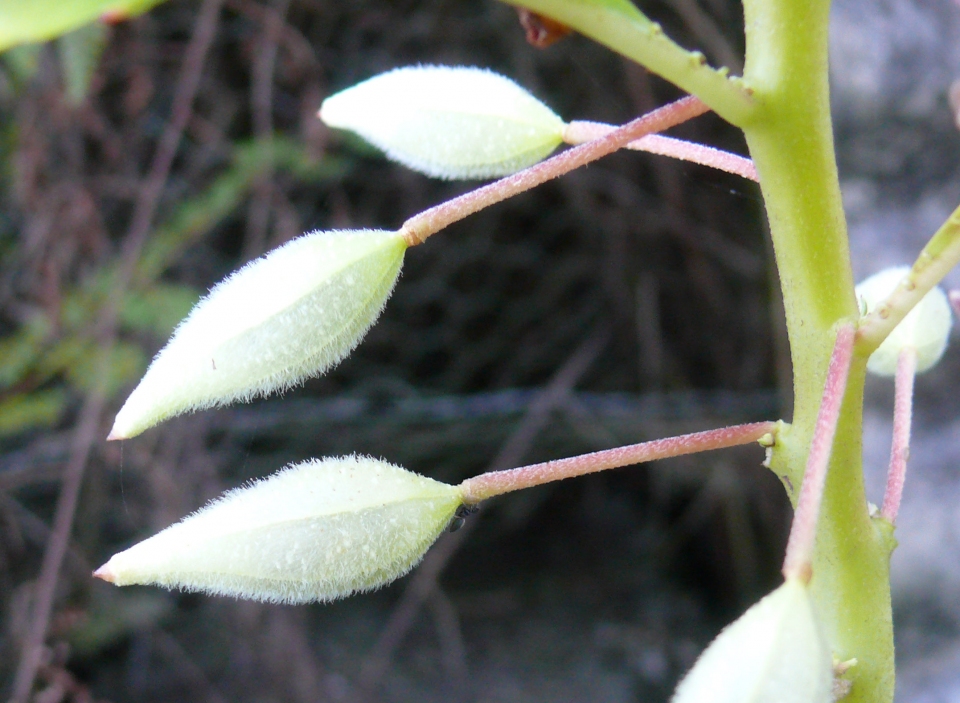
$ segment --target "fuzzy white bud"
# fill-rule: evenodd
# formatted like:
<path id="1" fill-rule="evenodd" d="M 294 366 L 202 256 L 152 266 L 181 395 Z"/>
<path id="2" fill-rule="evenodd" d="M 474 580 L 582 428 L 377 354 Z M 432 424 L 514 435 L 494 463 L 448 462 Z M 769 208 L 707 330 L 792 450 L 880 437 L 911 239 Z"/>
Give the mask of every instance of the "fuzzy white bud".
<path id="1" fill-rule="evenodd" d="M 129 438 L 166 419 L 188 411 L 250 399 L 292 387 L 308 377 L 318 375 L 343 359 L 358 343 L 380 313 L 397 280 L 407 244 L 397 232 L 362 230 L 319 232 L 304 235 L 250 263 L 217 285 L 190 313 L 155 359 L 117 416 L 109 439 Z"/>
<path id="2" fill-rule="evenodd" d="M 816 621 L 807 586 L 798 579 L 789 579 L 784 584 L 750 608 L 736 621 L 723 630 L 704 652 L 678 687 L 671 703 L 832 703 L 832 656 Z"/>
<path id="3" fill-rule="evenodd" d="M 334 600 L 356 592 L 374 589 L 406 574 L 419 560 L 449 524 L 461 502 L 460 490 L 370 457 L 349 456 L 308 461 L 288 467 L 271 476 L 230 492 L 156 535 L 114 556 L 94 574 L 117 585 L 146 584 L 272 602 L 297 603 Z"/>
<path id="4" fill-rule="evenodd" d="M 904 318 L 868 359 L 867 369 L 876 375 L 895 376 L 900 351 L 906 347 L 914 347 L 917 353 L 916 371 L 921 372 L 930 368 L 938 362 L 944 353 L 952 325 L 951 307 L 942 289 L 934 286 Z M 866 279 L 855 287 L 862 314 L 869 314 L 889 296 L 910 272 L 909 267 L 896 267 L 882 270 Z"/>
<path id="5" fill-rule="evenodd" d="M 508 175 L 541 161 L 562 142 L 563 120 L 512 80 L 487 70 L 469 67 L 418 66 L 401 68 L 379 75 L 327 98 L 322 105 L 319 117 L 329 126 L 353 131 L 385 152 L 388 157 L 410 168 L 430 176 L 448 179 L 488 178 Z"/>

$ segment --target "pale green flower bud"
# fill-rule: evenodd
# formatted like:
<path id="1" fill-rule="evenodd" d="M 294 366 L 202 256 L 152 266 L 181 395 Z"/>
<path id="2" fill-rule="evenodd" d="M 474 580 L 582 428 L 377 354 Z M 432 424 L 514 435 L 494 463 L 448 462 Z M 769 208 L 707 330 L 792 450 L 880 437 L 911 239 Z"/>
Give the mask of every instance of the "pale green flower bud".
<path id="1" fill-rule="evenodd" d="M 868 370 L 878 375 L 895 376 L 900 351 L 906 347 L 916 348 L 916 372 L 923 372 L 938 363 L 945 350 L 952 325 L 952 313 L 947 297 L 938 286 L 929 291 L 895 328 L 869 358 L 867 366 Z M 870 313 L 889 296 L 910 272 L 909 267 L 897 267 L 883 270 L 866 279 L 856 286 L 856 294 L 860 304 L 862 314 Z"/>
<path id="2" fill-rule="evenodd" d="M 270 477 L 231 492 L 156 535 L 114 556 L 93 574 L 117 585 L 146 584 L 273 602 L 296 603 L 333 600 L 360 591 L 371 590 L 399 578 L 415 566 L 449 524 L 461 502 L 460 490 L 370 457 L 349 456 L 308 461 L 288 467 Z"/>
<path id="3" fill-rule="evenodd" d="M 817 624 L 807 586 L 798 579 L 789 579 L 780 587 L 750 608 L 736 621 L 723 630 L 704 652 L 678 687 L 672 703 L 832 703 L 833 666 L 831 654 Z"/>
<path id="4" fill-rule="evenodd" d="M 511 80 L 490 71 L 471 67 L 419 66 L 400 68 L 377 76 L 327 98 L 322 105 L 319 116 L 328 126 L 352 130 L 385 152 L 388 157 L 410 168 L 430 176 L 448 179 L 488 178 L 508 175 L 541 161 L 562 142 L 563 121 L 547 107 Z"/>
<path id="5" fill-rule="evenodd" d="M 252 398 L 287 389 L 334 366 L 354 348 L 379 315 L 396 282 L 407 245 L 399 233 L 375 230 L 314 232 L 298 238 L 243 267 L 215 287 L 183 321 L 117 415 L 110 439 L 129 438 L 168 418 L 185 412 Z"/>

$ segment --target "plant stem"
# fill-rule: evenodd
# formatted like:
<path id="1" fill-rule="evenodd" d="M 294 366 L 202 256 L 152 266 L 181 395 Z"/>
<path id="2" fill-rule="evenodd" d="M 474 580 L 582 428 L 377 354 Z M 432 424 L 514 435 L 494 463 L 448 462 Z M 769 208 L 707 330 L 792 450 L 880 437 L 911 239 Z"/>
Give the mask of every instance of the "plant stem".
<path id="1" fill-rule="evenodd" d="M 730 173 L 754 181 L 758 180 L 756 169 L 750 159 L 715 148 L 692 142 L 658 135 L 649 135 L 629 143 L 624 148 L 666 156 L 695 163 Z M 568 144 L 580 144 L 602 136 L 617 128 L 612 125 L 587 121 L 572 121 L 566 125 L 563 136 L 564 141 Z"/>
<path id="2" fill-rule="evenodd" d="M 428 237 L 449 225 L 474 213 L 616 151 L 642 136 L 667 129 L 706 112 L 710 109 L 696 97 L 688 96 L 655 110 L 620 127 L 600 138 L 570 149 L 531 167 L 465 194 L 422 212 L 406 221 L 399 230 L 410 247 L 420 244 Z"/>
<path id="3" fill-rule="evenodd" d="M 938 230 L 921 252 L 907 275 L 885 301 L 861 320 L 858 332 L 857 353 L 868 357 L 883 341 L 889 334 L 932 288 L 936 286 L 950 270 L 960 262 L 960 207 L 958 207 Z"/>
<path id="4" fill-rule="evenodd" d="M 467 480 L 459 485 L 465 504 L 474 504 L 494 496 L 555 481 L 605 470 L 654 460 L 751 443 L 776 432 L 779 425 L 773 422 L 761 422 L 723 428 L 662 439 L 598 452 L 501 471 L 489 472 Z"/>
<path id="5" fill-rule="evenodd" d="M 754 105 L 749 87 L 740 79 L 728 77 L 728 68 L 716 69 L 708 65 L 702 53 L 685 49 L 665 35 L 661 27 L 649 19 L 629 0 L 504 0 L 510 4 L 528 8 L 566 25 L 633 60 L 678 86 L 685 91 L 699 96 L 714 111 L 732 124 L 742 125 L 750 119 Z"/>
<path id="6" fill-rule="evenodd" d="M 830 118 L 827 50 L 830 0 L 743 0 L 747 46 L 744 79 L 754 91 L 755 108 L 750 121 L 742 125 L 761 182 L 781 284 L 794 373 L 794 419 L 779 435 L 770 468 L 796 486 L 801 479 L 816 425 L 819 404 L 838 323 L 858 320 L 844 213 L 841 202 Z M 889 556 L 893 546 L 889 522 L 870 519 L 866 502 L 862 468 L 862 405 L 866 358 L 857 345 L 840 414 L 818 524 L 810 588 L 821 623 L 835 656 L 842 661 L 856 658 L 860 664 L 849 673 L 854 686 L 844 703 L 887 703 L 893 700 L 894 668 L 892 618 L 889 587 Z"/>
<path id="7" fill-rule="evenodd" d="M 812 573 L 812 562 L 819 515 L 828 467 L 852 358 L 854 338 L 854 326 L 848 323 L 839 327 L 828 370 L 815 429 L 786 551 L 786 555 L 782 571 L 785 579 L 796 578 L 808 583 Z"/>
<path id="8" fill-rule="evenodd" d="M 899 353 L 895 379 L 895 393 L 893 423 L 893 433 L 887 481 L 881 513 L 891 524 L 895 523 L 901 501 L 909 452 L 911 428 L 913 392 L 917 361 L 917 350 L 913 347 L 904 347 Z"/>

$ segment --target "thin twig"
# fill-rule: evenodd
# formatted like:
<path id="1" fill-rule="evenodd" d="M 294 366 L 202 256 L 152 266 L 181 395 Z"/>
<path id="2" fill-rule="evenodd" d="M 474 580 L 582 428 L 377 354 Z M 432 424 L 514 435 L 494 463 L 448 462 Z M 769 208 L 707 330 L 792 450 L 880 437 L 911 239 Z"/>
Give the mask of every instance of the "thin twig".
<path id="1" fill-rule="evenodd" d="M 895 523 L 901 501 L 904 484 L 910 444 L 914 382 L 917 364 L 917 348 L 907 346 L 900 351 L 895 378 L 895 393 L 893 423 L 893 431 L 890 460 L 881 515 L 892 523 Z"/>
<path id="2" fill-rule="evenodd" d="M 441 659 L 450 684 L 451 688 L 460 692 L 459 699 L 463 700 L 464 696 L 461 689 L 468 681 L 469 670 L 466 657 L 466 650 L 463 640 L 459 616 L 455 606 L 440 587 L 436 586 L 432 590 L 428 601 L 436 627 L 441 654 Z"/>
<path id="3" fill-rule="evenodd" d="M 101 382 L 88 394 L 82 407 L 73 437 L 69 461 L 65 468 L 50 536 L 45 549 L 36 588 L 33 611 L 29 630 L 24 641 L 14 681 L 10 703 L 27 703 L 42 657 L 43 649 L 61 567 L 69 545 L 70 535 L 85 467 L 100 429 L 100 420 L 106 401 L 104 390 L 105 384 Z M 106 355 L 101 355 L 101 366 L 105 366 Z"/>
<path id="4" fill-rule="evenodd" d="M 620 127 L 599 138 L 570 149 L 526 169 L 424 211 L 406 221 L 400 231 L 410 247 L 420 244 L 428 237 L 453 223 L 485 208 L 521 193 L 609 154 L 646 135 L 664 130 L 707 112 L 709 108 L 696 97 L 688 96 L 655 110 Z"/>
<path id="5" fill-rule="evenodd" d="M 486 473 L 464 481 L 459 486 L 465 504 L 474 504 L 498 495 L 564 479 L 659 459 L 679 456 L 752 443 L 776 431 L 776 422 L 760 422 L 722 428 L 661 439 L 502 471 Z"/>
<path id="6" fill-rule="evenodd" d="M 476 522 L 468 520 L 462 529 L 442 539 L 432 548 L 414 574 L 371 651 L 361 665 L 360 686 L 362 692 L 369 697 L 376 690 L 388 670 L 392 656 L 413 624 L 419 610 L 436 587 L 439 576 L 466 539 Z M 563 403 L 583 375 L 591 366 L 609 341 L 610 333 L 606 328 L 592 335 L 579 346 L 530 405 L 518 427 L 504 443 L 488 467 L 490 471 L 500 470 L 519 463 L 548 421 L 554 409 Z"/>
<path id="7" fill-rule="evenodd" d="M 758 176 L 752 160 L 732 153 L 697 143 L 659 135 L 651 134 L 629 143 L 623 148 L 666 156 L 702 165 L 733 174 L 757 182 Z M 617 128 L 612 125 L 588 121 L 572 121 L 564 128 L 563 139 L 568 144 L 582 144 L 605 135 Z"/>
<path id="8" fill-rule="evenodd" d="M 61 566 L 67 549 L 85 468 L 100 428 L 100 420 L 106 404 L 106 381 L 109 371 L 109 353 L 113 345 L 120 301 L 132 277 L 141 251 L 144 245 L 185 126 L 189 119 L 206 55 L 215 34 L 222 0 L 205 0 L 200 10 L 179 76 L 170 119 L 158 144 L 149 173 L 144 183 L 120 252 L 120 265 L 113 291 L 100 314 L 100 324 L 96 335 L 99 340 L 99 362 L 93 390 L 85 398 L 72 439 L 70 456 L 64 472 L 50 539 L 45 550 L 38 581 L 33 615 L 16 673 L 10 703 L 26 703 L 33 685 L 45 640 Z"/>
<path id="9" fill-rule="evenodd" d="M 152 639 L 162 655 L 168 659 L 179 676 L 181 681 L 192 683 L 194 687 L 204 694 L 205 703 L 228 703 L 223 696 L 191 654 L 185 650 L 182 644 L 172 634 L 157 626 L 150 633 Z"/>
<path id="10" fill-rule="evenodd" d="M 812 559 L 820 507 L 835 434 L 844 397 L 852 356 L 855 333 L 853 324 L 843 324 L 838 330 L 834 348 L 831 357 L 802 485 L 790 533 L 782 572 L 786 579 L 797 578 L 807 583 L 812 575 Z"/>
<path id="11" fill-rule="evenodd" d="M 690 29 L 696 37 L 698 41 L 721 65 L 727 67 L 733 75 L 739 75 L 743 68 L 743 61 L 734 50 L 727 38 L 710 15 L 700 8 L 695 0 L 674 0 L 672 5 L 681 17 L 686 27 Z"/>
<path id="12" fill-rule="evenodd" d="M 197 17 L 194 32 L 186 49 L 182 66 L 177 78 L 177 90 L 173 99 L 170 118 L 165 127 L 158 144 L 147 176 L 136 204 L 129 229 L 124 239 L 121 254 L 121 268 L 118 284 L 121 290 L 125 289 L 131 279 L 141 251 L 151 227 L 172 165 L 180 144 L 183 133 L 193 113 L 193 105 L 199 86 L 205 59 L 215 37 L 220 11 L 224 0 L 204 0 Z"/>
<path id="13" fill-rule="evenodd" d="M 274 73 L 279 40 L 291 0 L 276 0 L 273 7 L 268 7 L 265 14 L 262 38 L 258 46 L 252 69 L 251 104 L 254 132 L 257 140 L 269 145 L 273 137 L 273 124 L 272 113 Z M 259 256 L 265 248 L 272 207 L 273 191 L 272 185 L 273 171 L 271 166 L 260 175 L 254 187 L 247 213 L 247 222 L 242 259 L 248 260 Z"/>

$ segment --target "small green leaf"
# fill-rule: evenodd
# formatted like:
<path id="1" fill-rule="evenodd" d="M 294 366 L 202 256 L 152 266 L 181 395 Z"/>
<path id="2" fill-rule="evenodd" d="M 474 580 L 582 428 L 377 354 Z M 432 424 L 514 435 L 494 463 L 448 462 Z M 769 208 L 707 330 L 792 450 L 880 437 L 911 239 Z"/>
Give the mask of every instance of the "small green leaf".
<path id="1" fill-rule="evenodd" d="M 130 329 L 148 332 L 162 339 L 169 336 L 176 326 L 190 311 L 198 301 L 200 297 L 196 290 L 187 286 L 159 283 L 144 291 L 131 291 L 125 296 L 120 313 L 121 322 Z"/>
<path id="2" fill-rule="evenodd" d="M 163 0 L 0 0 L 0 52 L 20 44 L 47 41 L 77 29 L 104 16 L 119 19 L 125 19 L 147 11 Z"/>
<path id="3" fill-rule="evenodd" d="M 11 75 L 17 84 L 23 84 L 28 82 L 32 79 L 39 67 L 39 62 L 42 46 L 35 44 L 28 44 L 14 47 L 4 53 L 2 58 Z"/>
<path id="4" fill-rule="evenodd" d="M 146 355 L 138 345 L 123 341 L 114 343 L 109 352 L 108 373 L 105 382 L 105 392 L 109 398 L 118 393 L 140 374 L 147 365 Z M 68 380 L 76 388 L 86 391 L 92 390 L 99 374 L 99 345 L 90 341 L 81 344 L 80 351 L 75 360 L 63 369 Z"/>
<path id="5" fill-rule="evenodd" d="M 407 244 L 399 233 L 376 230 L 317 232 L 297 238 L 232 274 L 201 300 L 154 361 L 117 416 L 110 439 L 129 438 L 170 417 L 193 410 L 250 399 L 292 387 L 308 377 L 318 375 L 342 360 L 358 343 L 380 313 L 398 277 Z"/>
<path id="6" fill-rule="evenodd" d="M 67 95 L 71 103 L 78 105 L 86 98 L 92 77 L 106 43 L 106 27 L 101 23 L 91 23 L 66 34 L 58 39 L 57 44 Z"/>
<path id="7" fill-rule="evenodd" d="M 67 395 L 63 389 L 52 389 L 32 392 L 28 394 L 18 394 L 0 400 L 0 436 L 6 436 L 41 427 L 47 427 L 57 422 L 66 405 Z"/>
<path id="8" fill-rule="evenodd" d="M 369 457 L 352 456 L 308 461 L 291 466 L 270 477 L 228 493 L 177 524 L 111 558 L 95 575 L 118 585 L 149 584 L 272 602 L 297 603 L 328 601 L 380 587 L 406 574 L 447 527 L 462 501 L 458 489 Z"/>
<path id="9" fill-rule="evenodd" d="M 32 318 L 14 333 L 0 341 L 0 388 L 10 386 L 22 380 L 29 371 L 33 368 L 50 332 L 51 326 L 45 317 L 39 315 Z"/>

